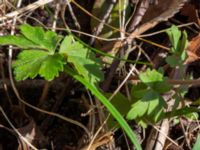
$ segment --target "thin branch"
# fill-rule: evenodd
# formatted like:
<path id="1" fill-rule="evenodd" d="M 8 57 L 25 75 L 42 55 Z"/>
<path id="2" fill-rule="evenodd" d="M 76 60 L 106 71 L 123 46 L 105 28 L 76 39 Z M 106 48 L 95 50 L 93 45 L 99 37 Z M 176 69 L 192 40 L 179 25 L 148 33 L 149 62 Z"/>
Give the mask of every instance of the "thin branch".
<path id="1" fill-rule="evenodd" d="M 114 5 L 116 2 L 116 0 L 112 0 L 106 3 L 109 3 L 108 9 L 107 7 L 106 10 L 102 13 L 104 13 L 103 17 L 100 19 L 102 19 L 96 28 L 96 29 L 93 34 L 95 36 L 99 35 L 101 33 L 105 23 L 106 23 L 106 21 L 109 17 L 113 9 Z M 96 40 L 93 38 L 91 38 L 90 43 L 91 46 L 94 42 Z"/>
<path id="2" fill-rule="evenodd" d="M 34 150 L 39 150 L 33 145 L 24 137 L 22 135 L 15 127 L 7 116 L 2 107 L 0 105 L 0 110 L 4 117 L 7 121 L 8 123 L 17 134 L 19 137 L 20 138 L 30 147 Z"/>
<path id="3" fill-rule="evenodd" d="M 10 19 L 16 16 L 22 15 L 24 13 L 32 11 L 38 8 L 54 1 L 55 0 L 39 0 L 35 2 L 31 4 L 30 4 L 27 6 L 18 10 L 11 12 L 1 17 L 0 16 L 0 21 L 4 21 L 8 19 Z"/>

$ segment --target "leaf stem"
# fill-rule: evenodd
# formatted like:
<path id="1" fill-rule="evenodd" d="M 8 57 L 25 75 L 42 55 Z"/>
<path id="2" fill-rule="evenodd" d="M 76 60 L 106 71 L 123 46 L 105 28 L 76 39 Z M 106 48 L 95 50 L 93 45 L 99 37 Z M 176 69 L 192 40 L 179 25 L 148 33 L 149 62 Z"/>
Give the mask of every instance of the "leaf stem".
<path id="1" fill-rule="evenodd" d="M 50 85 L 50 82 L 49 81 L 45 81 L 45 82 L 42 92 L 41 96 L 39 100 L 38 105 L 40 107 L 46 99 L 47 97 Z"/>

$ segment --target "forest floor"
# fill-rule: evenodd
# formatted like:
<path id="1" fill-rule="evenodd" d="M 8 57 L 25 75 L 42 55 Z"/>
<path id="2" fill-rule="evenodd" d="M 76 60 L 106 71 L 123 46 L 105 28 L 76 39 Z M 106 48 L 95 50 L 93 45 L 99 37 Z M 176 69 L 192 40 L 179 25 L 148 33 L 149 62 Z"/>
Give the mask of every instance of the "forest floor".
<path id="1" fill-rule="evenodd" d="M 122 93 L 127 99 L 131 99 L 132 85 L 136 83 L 140 74 L 151 68 L 157 70 L 162 67 L 165 76 L 169 78 L 173 88 L 169 93 L 162 94 L 162 97 L 167 98 L 167 110 L 171 110 L 175 107 L 177 108 L 194 107 L 199 109 L 200 88 L 199 89 L 200 65 L 200 0 L 131 0 L 65 0 L 2 0 L 0 3 L 0 36 L 13 35 L 18 35 L 20 25 L 25 24 L 42 27 L 46 30 L 55 31 L 57 34 L 65 36 L 70 32 L 90 46 L 104 53 L 104 54 L 96 53 L 96 57 L 101 59 L 103 62 L 102 72 L 104 73 L 104 79 L 99 85 L 103 93 L 115 94 L 118 92 Z M 15 150 L 37 149 L 60 150 L 130 150 L 135 149 L 135 147 L 121 128 L 110 129 L 107 120 L 108 111 L 85 87 L 68 75 L 61 73 L 53 81 L 45 81 L 42 77 L 38 76 L 33 79 L 27 79 L 23 81 L 16 81 L 13 72 L 11 63 L 16 60 L 21 49 L 6 45 L 0 46 L 0 150 Z M 200 131 L 200 123 L 199 112 L 192 112 L 194 113 L 180 114 L 160 121 L 155 123 L 143 124 L 136 119 L 128 122 L 144 150 L 189 150 L 193 148 Z M 180 64 L 184 67 L 184 72 L 179 72 L 177 67 L 173 68 L 167 63 L 165 58 L 172 53 L 170 48 L 173 46 L 166 33 L 166 29 L 169 29 L 172 25 L 176 25 L 182 34 L 186 30 L 188 45 L 184 50 L 187 55 L 187 59 Z M 186 88 L 184 95 L 179 99 L 180 105 L 176 107 L 175 101 L 172 107 L 169 102 L 174 101 L 176 94 L 177 86 Z M 90 138 L 80 126 L 68 120 L 69 118 L 74 121 L 79 123 L 85 127 L 90 133 Z M 182 76 L 190 76 L 192 83 L 186 83 L 189 79 L 182 78 Z M 104 55 L 106 53 L 120 59 L 112 59 Z M 126 108 L 123 104 L 118 103 L 117 109 Z M 175 81 L 180 81 L 177 85 Z M 120 101 L 121 97 L 116 98 Z M 140 107 L 140 111 L 144 108 Z"/>

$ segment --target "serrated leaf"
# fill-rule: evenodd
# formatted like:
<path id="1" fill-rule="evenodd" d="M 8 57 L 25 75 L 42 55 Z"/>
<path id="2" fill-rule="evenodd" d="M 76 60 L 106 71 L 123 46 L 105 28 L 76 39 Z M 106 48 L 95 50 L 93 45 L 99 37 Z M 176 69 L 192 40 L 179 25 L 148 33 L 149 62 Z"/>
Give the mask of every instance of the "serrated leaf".
<path id="1" fill-rule="evenodd" d="M 166 104 L 163 99 L 159 94 L 158 92 L 151 90 L 147 90 L 143 97 L 133 104 L 131 109 L 128 113 L 127 115 L 127 119 L 133 120 L 131 119 L 136 119 L 137 123 L 139 121 L 147 122 L 144 120 L 147 120 L 153 123 L 157 122 L 163 114 L 163 111 L 166 105 Z"/>
<path id="2" fill-rule="evenodd" d="M 63 71 L 63 66 L 65 63 L 65 62 L 62 56 L 58 54 L 56 55 L 49 55 L 49 53 L 45 51 L 37 50 L 24 50 L 17 56 L 17 60 L 13 63 L 12 67 L 14 68 L 14 72 L 16 80 L 21 81 L 19 80 L 24 80 L 28 78 L 35 78 L 38 74 L 43 77 L 47 80 L 51 80 L 56 76 L 57 76 L 60 71 Z"/>
<path id="3" fill-rule="evenodd" d="M 25 25 L 21 25 L 20 28 L 22 35 L 14 36 L 10 35 L 6 36 L 1 36 L 0 39 L 0 45 L 14 45 L 20 47 L 18 48 L 27 49 L 41 49 L 49 51 L 53 54 L 54 54 L 56 48 L 61 39 L 61 36 L 58 36 L 55 32 L 49 31 L 45 32 L 41 27 L 33 27 L 27 24 L 23 24 Z"/>
<path id="4" fill-rule="evenodd" d="M 67 57 L 68 61 L 68 62 L 72 63 L 78 72 L 88 81 L 93 85 L 97 83 L 103 79 L 103 74 L 100 69 L 101 68 L 100 59 L 96 58 L 93 52 L 90 51 L 86 48 L 80 43 L 76 41 L 74 41 L 72 36 L 66 36 L 62 43 L 61 44 L 60 48 L 59 53 L 63 54 Z"/>
<path id="5" fill-rule="evenodd" d="M 128 120 L 132 120 L 142 116 L 147 112 L 148 108 L 148 102 L 140 100 L 137 101 L 137 102 L 132 105 L 130 110 L 127 114 L 126 117 Z"/>
<path id="6" fill-rule="evenodd" d="M 163 75 L 154 69 L 153 70 L 147 69 L 146 71 L 140 74 L 139 75 L 140 80 L 144 83 L 147 84 L 155 82 L 163 81 Z"/>
<path id="7" fill-rule="evenodd" d="M 166 82 L 166 78 L 164 78 L 163 74 L 162 74 L 154 69 L 153 70 L 147 69 L 147 71 L 140 74 L 139 76 L 140 80 L 151 88 L 160 93 L 162 93 L 166 92 L 170 90 L 170 85 Z"/>
<path id="8" fill-rule="evenodd" d="M 159 102 L 159 94 L 156 92 L 152 90 L 148 91 L 147 91 L 144 96 L 143 95 L 142 101 L 148 102 L 149 103 L 148 108 L 147 115 L 150 115 L 156 108 L 157 106 L 158 108 Z"/>
<path id="9" fill-rule="evenodd" d="M 56 47 L 58 43 L 59 41 L 60 43 L 61 38 L 54 32 L 53 31 L 49 31 L 45 32 L 42 27 L 34 27 L 27 24 L 25 24 L 20 26 L 21 33 L 28 39 L 34 43 L 38 45 L 39 48 L 44 49 L 50 51 L 51 51 L 52 55 L 55 51 Z"/>
<path id="10" fill-rule="evenodd" d="M 148 109 L 146 115 L 144 117 L 146 116 L 148 120 L 152 122 L 156 122 L 159 117 L 162 114 L 160 114 L 163 110 L 166 105 L 165 101 L 163 99 L 157 92 L 157 91 L 150 90 L 147 92 L 146 93 L 142 99 L 142 101 L 144 101 L 148 102 Z"/>
<path id="11" fill-rule="evenodd" d="M 44 37 L 43 41 L 41 41 L 45 48 L 46 48 L 53 53 L 55 50 L 59 42 L 61 41 L 62 37 L 63 36 L 58 36 L 55 32 L 51 31 L 47 31 L 44 36 Z"/>
<path id="12" fill-rule="evenodd" d="M 40 48 L 36 45 L 38 44 L 36 44 L 31 41 L 27 39 L 23 36 L 19 35 L 21 36 L 15 36 L 10 35 L 6 36 L 1 36 L 0 39 L 0 45 L 14 45 L 20 48 L 26 49 L 33 48 Z"/>
<path id="13" fill-rule="evenodd" d="M 64 64 L 66 64 L 62 55 L 56 54 L 53 55 L 49 55 L 46 59 L 41 65 L 39 72 L 40 76 L 44 77 L 45 79 L 51 81 L 49 80 L 53 80 L 56 77 L 58 77 L 60 71 L 61 73 L 64 69 Z"/>
<path id="14" fill-rule="evenodd" d="M 20 26 L 20 30 L 23 35 L 28 39 L 39 45 L 42 45 L 42 40 L 43 42 L 45 32 L 42 27 L 34 27 L 27 24 L 24 24 Z"/>

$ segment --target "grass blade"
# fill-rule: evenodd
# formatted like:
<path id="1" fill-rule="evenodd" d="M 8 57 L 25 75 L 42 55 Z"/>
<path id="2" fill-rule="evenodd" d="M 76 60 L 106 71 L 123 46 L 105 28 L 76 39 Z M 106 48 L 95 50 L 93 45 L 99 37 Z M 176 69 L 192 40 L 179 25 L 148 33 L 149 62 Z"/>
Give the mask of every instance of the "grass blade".
<path id="1" fill-rule="evenodd" d="M 120 125 L 124 130 L 127 135 L 135 146 L 136 149 L 138 150 L 142 150 L 140 143 L 138 141 L 137 137 L 132 130 L 125 120 L 118 111 L 108 100 L 97 88 L 93 86 L 86 80 L 81 76 L 79 75 L 70 68 L 67 66 L 65 71 L 70 75 L 80 82 L 94 94 L 103 104 L 109 111 L 118 122 Z"/>

